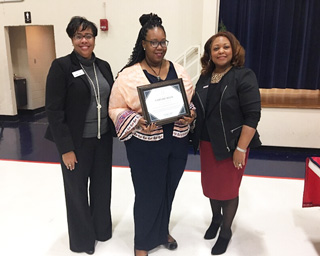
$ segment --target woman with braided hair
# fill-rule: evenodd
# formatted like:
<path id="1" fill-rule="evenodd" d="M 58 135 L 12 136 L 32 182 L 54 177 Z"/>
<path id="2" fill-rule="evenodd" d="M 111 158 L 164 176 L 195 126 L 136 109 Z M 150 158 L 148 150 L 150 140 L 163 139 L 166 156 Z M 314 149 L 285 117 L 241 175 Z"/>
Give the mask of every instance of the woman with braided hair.
<path id="1" fill-rule="evenodd" d="M 188 136 L 190 125 L 194 119 L 195 111 L 190 103 L 193 93 L 193 86 L 190 78 L 183 67 L 165 59 L 168 43 L 161 18 L 154 14 L 145 14 L 140 17 L 141 28 L 134 48 L 128 63 L 119 73 L 112 90 L 109 103 L 109 114 L 115 125 L 118 138 L 125 142 L 135 193 L 134 212 L 135 231 L 134 246 L 134 255 L 139 256 L 148 255 L 148 251 L 160 245 L 164 245 L 167 249 L 172 250 L 177 248 L 177 242 L 169 233 L 169 222 L 173 199 L 186 164 L 188 152 Z M 137 86 L 178 78 L 182 78 L 191 111 L 191 117 L 186 116 L 173 123 L 158 126 L 153 123 L 149 125 L 143 117 L 137 90 Z"/>

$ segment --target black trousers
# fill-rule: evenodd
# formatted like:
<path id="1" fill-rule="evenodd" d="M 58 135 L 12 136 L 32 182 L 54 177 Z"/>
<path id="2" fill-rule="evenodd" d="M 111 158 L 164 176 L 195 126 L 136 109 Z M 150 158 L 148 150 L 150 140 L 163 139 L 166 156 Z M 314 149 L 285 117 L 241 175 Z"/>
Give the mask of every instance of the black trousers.
<path id="1" fill-rule="evenodd" d="M 135 249 L 144 250 L 148 251 L 158 246 L 167 242 L 169 231 L 169 222 L 174 195 L 185 168 L 188 152 L 188 141 L 187 137 L 180 139 L 172 136 L 173 125 L 164 125 L 164 139 L 162 140 L 153 142 L 140 140 L 134 137 L 125 142 L 135 193 L 134 211 L 135 233 L 134 243 Z"/>
<path id="2" fill-rule="evenodd" d="M 113 139 L 110 132 L 106 134 L 102 135 L 100 141 L 96 138 L 85 138 L 80 148 L 75 151 L 78 162 L 73 171 L 68 170 L 61 160 L 65 193 L 70 249 L 75 252 L 81 252 L 91 250 L 94 248 L 95 241 L 105 241 L 112 237 L 112 226 L 110 206 L 111 196 L 111 180 L 112 158 L 112 147 Z"/>

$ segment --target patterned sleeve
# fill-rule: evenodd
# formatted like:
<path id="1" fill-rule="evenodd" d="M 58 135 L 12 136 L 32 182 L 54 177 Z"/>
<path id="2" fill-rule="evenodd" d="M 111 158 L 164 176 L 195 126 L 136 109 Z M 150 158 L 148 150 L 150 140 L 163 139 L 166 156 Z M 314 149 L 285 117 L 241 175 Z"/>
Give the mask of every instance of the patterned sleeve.
<path id="1" fill-rule="evenodd" d="M 118 77 L 113 85 L 110 97 L 109 104 L 109 113 L 110 117 L 114 123 L 117 135 L 120 140 L 123 141 L 127 140 L 131 138 L 133 133 L 137 130 L 137 126 L 138 122 L 141 117 L 140 114 L 130 109 L 126 102 L 125 97 L 125 89 L 123 85 L 125 81 L 120 77 Z"/>
<path id="2" fill-rule="evenodd" d="M 121 141 L 125 141 L 130 139 L 135 131 L 140 130 L 137 127 L 138 122 L 141 117 L 139 114 L 131 110 L 126 110 L 121 113 L 118 116 L 115 123 L 116 132 L 118 137 Z"/>

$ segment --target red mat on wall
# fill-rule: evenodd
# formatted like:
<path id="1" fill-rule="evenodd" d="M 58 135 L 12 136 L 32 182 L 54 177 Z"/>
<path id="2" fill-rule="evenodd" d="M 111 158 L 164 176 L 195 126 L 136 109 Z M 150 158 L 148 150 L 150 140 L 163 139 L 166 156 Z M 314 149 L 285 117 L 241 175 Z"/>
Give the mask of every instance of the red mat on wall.
<path id="1" fill-rule="evenodd" d="M 305 180 L 304 184 L 303 203 L 303 207 L 309 207 L 320 206 L 320 157 L 311 157 L 306 159 L 306 165 Z"/>

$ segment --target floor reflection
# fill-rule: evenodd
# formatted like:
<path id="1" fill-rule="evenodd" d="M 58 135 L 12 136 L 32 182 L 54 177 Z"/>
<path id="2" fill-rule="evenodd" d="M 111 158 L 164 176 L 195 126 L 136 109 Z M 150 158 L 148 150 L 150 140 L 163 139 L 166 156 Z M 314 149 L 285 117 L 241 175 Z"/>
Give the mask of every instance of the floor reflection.
<path id="1" fill-rule="evenodd" d="M 44 162 L 59 162 L 59 156 L 56 148 L 54 144 L 43 137 L 47 128 L 48 124 L 45 112 L 32 115 L 28 114 L 19 115 L 19 121 L 0 121 L 0 159 L 5 159 L 29 161 Z M 305 161 L 307 157 L 316 156 L 320 156 L 320 149 L 302 149 L 274 147 L 261 147 L 257 149 L 251 149 L 249 159 L 246 170 L 247 175 L 269 176 L 276 177 L 304 178 L 305 168 Z M 124 144 L 114 137 L 114 143 L 113 166 L 128 166 Z M 194 155 L 190 146 L 190 152 L 186 168 L 188 170 L 200 170 L 200 164 L 199 155 Z"/>

